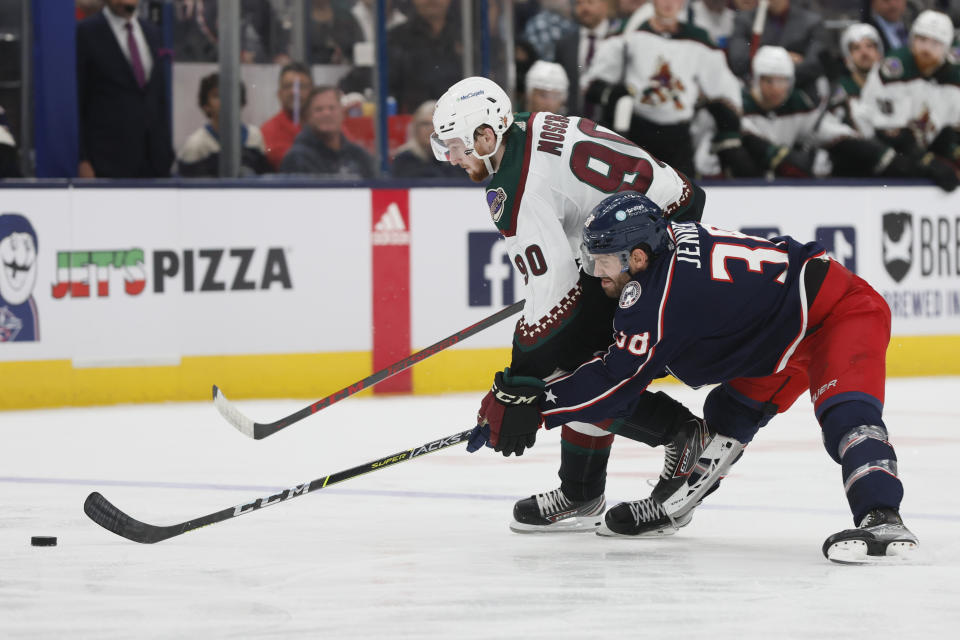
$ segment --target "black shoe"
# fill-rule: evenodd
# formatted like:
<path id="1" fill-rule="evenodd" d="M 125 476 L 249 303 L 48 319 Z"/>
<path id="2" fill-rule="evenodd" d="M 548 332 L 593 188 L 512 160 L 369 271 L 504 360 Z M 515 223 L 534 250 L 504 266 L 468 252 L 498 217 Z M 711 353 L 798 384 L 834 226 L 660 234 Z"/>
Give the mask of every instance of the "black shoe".
<path id="1" fill-rule="evenodd" d="M 845 530 L 829 536 L 824 543 L 822 549 L 824 556 L 834 562 L 845 564 L 863 564 L 890 556 L 905 557 L 912 555 L 919 546 L 917 537 L 905 527 L 897 510 L 887 507 L 880 507 L 872 510 L 864 517 L 857 528 Z"/>
<path id="2" fill-rule="evenodd" d="M 518 533 L 548 533 L 589 532 L 594 531 L 601 525 L 606 503 L 603 495 L 591 500 L 581 501 L 573 501 L 568 499 L 560 488 L 549 492 L 532 496 L 515 503 L 513 514 L 515 519 L 510 525 L 511 530 Z"/>
<path id="3" fill-rule="evenodd" d="M 660 503 L 650 498 L 645 498 L 638 501 L 620 503 L 606 513 L 603 526 L 597 531 L 597 535 L 627 537 L 659 537 L 672 535 L 692 520 L 693 509 L 689 509 L 682 515 L 676 518 L 667 514 Z"/>

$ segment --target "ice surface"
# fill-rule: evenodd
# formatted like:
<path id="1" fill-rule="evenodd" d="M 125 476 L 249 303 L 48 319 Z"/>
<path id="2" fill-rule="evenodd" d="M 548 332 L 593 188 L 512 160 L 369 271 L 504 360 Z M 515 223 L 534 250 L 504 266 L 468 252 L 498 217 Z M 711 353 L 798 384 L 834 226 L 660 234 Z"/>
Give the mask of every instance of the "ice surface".
<path id="1" fill-rule="evenodd" d="M 472 455 L 457 447 L 366 475 L 294 500 L 153 545 L 140 545 L 115 536 L 89 521 L 81 510 L 85 495 L 96 489 L 136 519 L 166 525 L 200 516 L 468 428 L 481 394 L 434 397 L 352 398 L 262 441 L 249 440 L 220 418 L 212 404 L 174 404 L 0 413 L 0 638 L 342 638 L 346 637 L 575 638 L 769 638 L 950 637 L 960 623 L 960 504 L 954 463 L 960 460 L 958 378 L 891 380 L 885 416 L 898 456 L 906 493 L 901 513 L 921 541 L 920 557 L 908 566 L 852 567 L 829 564 L 819 551 L 825 536 L 851 525 L 837 466 L 826 455 L 807 399 L 764 429 L 717 493 L 698 509 L 692 524 L 674 537 L 655 540 L 604 539 L 589 533 L 564 536 L 516 535 L 507 529 L 514 500 L 557 487 L 559 433 L 541 433 L 535 448 L 519 459 L 505 459 L 487 449 Z M 661 465 L 661 451 L 618 439 L 611 460 L 607 494 L 609 503 L 645 496 Z M 304 400 L 239 403 L 249 416 L 268 422 L 307 404 Z M 699 411 L 705 393 L 668 385 L 663 388 Z M 31 548 L 31 535 L 58 536 L 56 548 Z"/>

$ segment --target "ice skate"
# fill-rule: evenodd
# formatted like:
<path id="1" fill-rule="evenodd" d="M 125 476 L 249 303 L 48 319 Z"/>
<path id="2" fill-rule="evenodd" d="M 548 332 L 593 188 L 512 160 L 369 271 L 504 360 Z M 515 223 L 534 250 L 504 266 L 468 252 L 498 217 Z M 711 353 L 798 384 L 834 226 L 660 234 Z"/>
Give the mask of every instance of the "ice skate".
<path id="1" fill-rule="evenodd" d="M 704 450 L 715 434 L 710 431 L 702 419 L 693 417 L 685 422 L 670 441 L 664 445 L 664 466 L 659 479 L 650 496 L 655 500 L 662 503 L 685 484 Z"/>
<path id="2" fill-rule="evenodd" d="M 593 532 L 601 525 L 606 504 L 604 495 L 585 501 L 573 501 L 568 499 L 560 488 L 549 492 L 535 495 L 517 502 L 514 507 L 514 519 L 510 526 L 511 530 L 518 533 L 550 533 Z"/>
<path id="3" fill-rule="evenodd" d="M 880 507 L 872 510 L 865 516 L 856 529 L 848 529 L 829 536 L 823 544 L 822 550 L 825 557 L 834 562 L 844 564 L 862 564 L 881 563 L 895 559 L 906 559 L 913 555 L 919 546 L 917 537 L 905 527 L 897 510 L 887 507 Z"/>
<path id="4" fill-rule="evenodd" d="M 714 491 L 729 469 L 741 456 L 745 445 L 733 438 L 717 434 L 707 434 L 705 425 L 694 429 L 689 439 L 686 443 L 687 451 L 681 449 L 680 460 L 676 465 L 671 465 L 669 458 L 665 466 L 665 474 L 670 466 L 677 470 L 689 467 L 688 471 L 682 471 L 665 481 L 662 476 L 651 496 L 661 503 L 664 511 L 676 520 L 699 504 L 705 496 Z M 706 444 L 696 456 L 696 449 L 702 441 Z M 683 460 L 685 455 L 690 460 Z"/>
<path id="5" fill-rule="evenodd" d="M 605 516 L 604 522 L 597 531 L 598 535 L 614 537 L 660 537 L 672 535 L 685 526 L 692 520 L 693 508 L 689 509 L 682 515 L 676 518 L 668 515 L 660 503 L 650 498 L 645 498 L 638 501 L 620 503 L 608 511 Z"/>

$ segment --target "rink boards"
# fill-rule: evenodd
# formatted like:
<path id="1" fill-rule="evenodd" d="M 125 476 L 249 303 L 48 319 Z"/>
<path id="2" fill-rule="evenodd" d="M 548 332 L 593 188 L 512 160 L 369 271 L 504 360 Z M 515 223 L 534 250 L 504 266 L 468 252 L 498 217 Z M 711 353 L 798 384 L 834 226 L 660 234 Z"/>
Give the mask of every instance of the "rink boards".
<path id="1" fill-rule="evenodd" d="M 491 221 L 482 188 L 70 188 L 0 189 L 0 409 L 207 398 L 214 382 L 233 397 L 322 397 L 470 325 L 521 298 L 520 283 Z M 960 375 L 960 193 L 947 195 L 931 187 L 709 187 L 704 223 L 763 236 L 782 234 L 819 242 L 884 295 L 893 311 L 893 334 L 887 365 L 892 375 Z M 426 393 L 483 389 L 494 370 L 508 364 L 512 318 L 438 354 L 378 386 L 377 391 Z"/>

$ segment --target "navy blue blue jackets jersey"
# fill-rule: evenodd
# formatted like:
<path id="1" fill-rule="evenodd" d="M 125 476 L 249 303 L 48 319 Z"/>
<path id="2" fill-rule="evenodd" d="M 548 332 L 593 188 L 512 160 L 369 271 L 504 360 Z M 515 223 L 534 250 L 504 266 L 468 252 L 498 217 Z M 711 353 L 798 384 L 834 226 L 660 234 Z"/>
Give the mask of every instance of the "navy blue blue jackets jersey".
<path id="1" fill-rule="evenodd" d="M 573 420 L 591 423 L 630 415 L 639 395 L 653 379 L 669 372 L 688 385 L 697 386 L 744 377 L 761 377 L 781 370 L 807 331 L 807 303 L 802 276 L 808 260 L 826 256 L 823 248 L 814 243 L 802 244 L 787 236 L 767 240 L 695 223 L 673 223 L 670 229 L 677 249 L 653 260 L 648 269 L 635 275 L 622 292 L 614 321 L 614 342 L 603 356 L 586 362 L 575 371 L 548 384 L 542 410 L 548 429 Z"/>

